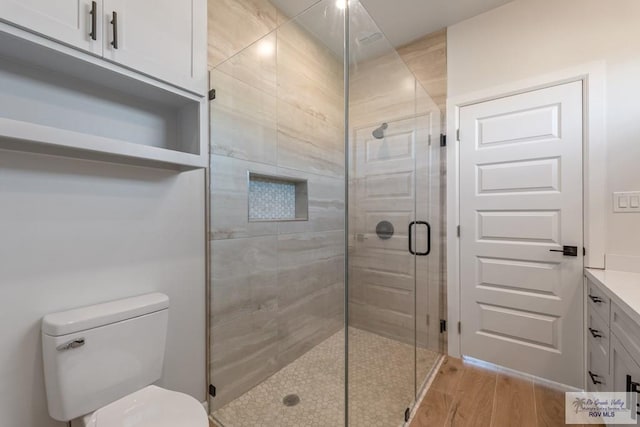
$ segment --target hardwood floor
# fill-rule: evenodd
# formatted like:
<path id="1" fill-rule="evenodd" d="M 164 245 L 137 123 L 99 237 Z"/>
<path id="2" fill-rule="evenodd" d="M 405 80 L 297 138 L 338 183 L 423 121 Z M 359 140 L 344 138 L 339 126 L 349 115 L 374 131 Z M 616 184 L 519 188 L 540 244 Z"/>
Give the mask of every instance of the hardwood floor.
<path id="1" fill-rule="evenodd" d="M 466 363 L 459 359 L 447 357 L 420 405 L 410 427 L 465 426 L 516 427 L 546 427 L 565 426 L 564 393 L 531 380 L 512 376 L 502 371 L 489 369 Z"/>

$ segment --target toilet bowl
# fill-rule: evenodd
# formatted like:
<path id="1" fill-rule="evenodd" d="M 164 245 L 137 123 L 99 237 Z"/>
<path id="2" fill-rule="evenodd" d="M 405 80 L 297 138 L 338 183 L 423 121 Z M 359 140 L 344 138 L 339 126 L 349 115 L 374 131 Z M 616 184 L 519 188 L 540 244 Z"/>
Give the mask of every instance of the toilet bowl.
<path id="1" fill-rule="evenodd" d="M 165 389 L 154 385 L 162 377 L 169 313 L 169 299 L 165 294 L 154 293 L 51 314 L 44 317 L 42 323 L 43 357 L 46 390 L 49 413 L 53 419 L 87 427 L 208 427 L 208 418 L 204 407 L 194 398 L 186 394 Z"/>
<path id="2" fill-rule="evenodd" d="M 208 427 L 208 417 L 202 405 L 195 399 L 188 395 L 151 385 L 109 404 L 82 418 L 81 427 L 204 427 Z"/>

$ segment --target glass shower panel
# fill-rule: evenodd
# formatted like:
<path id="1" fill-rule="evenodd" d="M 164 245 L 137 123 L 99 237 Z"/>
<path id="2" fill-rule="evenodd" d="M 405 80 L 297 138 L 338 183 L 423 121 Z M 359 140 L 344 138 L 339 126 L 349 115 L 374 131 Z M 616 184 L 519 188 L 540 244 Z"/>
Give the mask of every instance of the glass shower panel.
<path id="1" fill-rule="evenodd" d="M 348 236 L 349 240 L 348 363 L 348 399 L 349 425 L 399 425 L 412 407 L 425 380 L 438 361 L 440 345 L 439 320 L 438 247 L 440 226 L 431 212 L 441 207 L 433 196 L 438 189 L 432 177 L 438 174 L 437 156 L 439 152 L 440 114 L 437 107 L 361 4 L 355 0 L 349 2 L 350 24 L 349 127 L 349 211 Z"/>
<path id="2" fill-rule="evenodd" d="M 414 239 L 416 243 L 415 286 L 416 378 L 416 397 L 418 397 L 444 349 L 440 320 L 446 318 L 441 296 L 443 284 L 441 279 L 442 247 L 442 227 L 441 208 L 442 204 L 441 173 L 440 165 L 441 157 L 440 137 L 441 115 L 440 110 L 416 79 L 416 112 L 415 123 L 416 141 L 415 172 L 414 177 L 416 189 L 415 206 L 417 219 Z"/>
<path id="3" fill-rule="evenodd" d="M 348 402 L 349 426 L 391 426 L 400 424 L 415 398 L 415 288 L 416 258 L 414 249 L 418 243 L 412 239 L 416 229 L 416 198 L 415 164 L 420 144 L 416 130 L 415 80 L 397 53 L 360 3 L 353 1 L 349 2 L 350 21 L 349 136 L 350 174 L 349 223 L 349 255 Z"/>
<path id="4" fill-rule="evenodd" d="M 221 426 L 341 426 L 398 426 L 414 403 L 430 371 L 435 367 L 443 344 L 438 324 L 443 308 L 440 289 L 441 237 L 439 110 L 359 1 L 299 1 L 271 0 L 278 12 L 276 29 L 211 70 L 211 88 L 216 90 L 216 99 L 211 102 L 210 237 L 210 381 L 217 395 L 209 401 L 212 416 Z M 345 18 L 349 24 L 349 58 L 345 61 Z M 345 119 L 350 120 L 345 142 Z M 349 71 L 345 88 L 345 62 Z"/>
<path id="5" fill-rule="evenodd" d="M 327 0 L 314 5 L 289 21 L 285 2 L 278 15 L 279 27 L 211 71 L 211 88 L 216 89 L 216 99 L 211 102 L 211 274 L 210 377 L 217 396 L 210 399 L 211 415 L 223 426 L 279 426 L 344 425 L 345 414 L 344 255 L 345 206 L 344 123 L 344 9 L 339 8 L 334 0 Z M 285 185 L 272 185 L 258 197 L 249 191 L 250 179 L 257 176 L 270 183 L 304 183 L 292 191 Z M 305 215 L 276 215 L 272 213 L 301 208 L 305 208 Z M 249 216 L 249 205 L 255 211 L 269 214 Z"/>

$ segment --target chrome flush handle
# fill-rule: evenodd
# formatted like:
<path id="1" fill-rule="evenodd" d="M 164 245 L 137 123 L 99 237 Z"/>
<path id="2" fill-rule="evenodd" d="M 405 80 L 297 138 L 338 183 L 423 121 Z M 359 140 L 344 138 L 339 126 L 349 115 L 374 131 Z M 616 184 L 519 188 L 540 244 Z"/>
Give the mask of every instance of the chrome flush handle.
<path id="1" fill-rule="evenodd" d="M 82 337 L 57 346 L 57 350 L 59 351 L 63 351 L 77 348 L 85 345 L 85 338 Z"/>

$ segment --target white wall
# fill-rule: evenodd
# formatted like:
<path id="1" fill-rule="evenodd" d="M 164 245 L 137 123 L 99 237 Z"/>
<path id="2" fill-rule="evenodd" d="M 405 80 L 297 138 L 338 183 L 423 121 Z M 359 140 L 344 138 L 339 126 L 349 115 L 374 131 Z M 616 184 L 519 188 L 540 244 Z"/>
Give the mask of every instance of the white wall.
<path id="1" fill-rule="evenodd" d="M 636 0 L 617 0 L 613 2 L 598 0 L 517 0 L 511 3 L 450 27 L 448 31 L 448 96 L 453 97 L 560 70 L 595 61 L 605 60 L 607 77 L 606 87 L 607 107 L 606 119 L 608 152 L 607 157 L 608 188 L 608 200 L 612 200 L 612 191 L 640 190 L 640 24 L 640 3 Z M 640 255 L 640 214 L 615 214 L 608 208 L 606 254 Z"/>
<path id="2" fill-rule="evenodd" d="M 41 359 L 40 320 L 47 313 L 154 291 L 168 293 L 171 303 L 165 371 L 160 385 L 191 394 L 203 402 L 205 395 L 205 226 L 204 175 L 203 170 L 184 173 L 30 154 L 0 151 L 0 424 L 4 427 L 44 427 L 63 426 L 48 417 Z"/>

